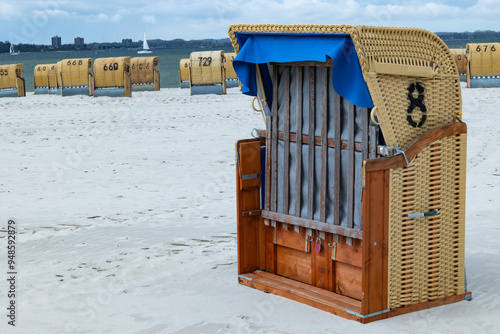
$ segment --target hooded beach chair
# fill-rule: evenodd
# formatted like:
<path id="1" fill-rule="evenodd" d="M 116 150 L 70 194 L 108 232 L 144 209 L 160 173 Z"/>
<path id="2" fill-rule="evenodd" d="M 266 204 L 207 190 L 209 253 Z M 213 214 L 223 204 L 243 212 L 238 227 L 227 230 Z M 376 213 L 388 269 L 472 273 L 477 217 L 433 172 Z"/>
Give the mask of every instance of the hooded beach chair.
<path id="1" fill-rule="evenodd" d="M 265 130 L 259 130 L 257 138 L 242 140 L 236 143 L 238 279 L 241 284 L 292 299 L 338 315 L 364 323 L 471 298 L 465 286 L 464 242 L 465 220 L 466 124 L 461 121 L 461 90 L 455 61 L 448 47 L 433 33 L 421 29 L 339 25 L 234 25 L 229 28 L 229 36 L 237 55 L 233 63 L 244 93 L 258 97 L 266 117 Z"/>
<path id="2" fill-rule="evenodd" d="M 22 76 L 23 72 L 23 64 L 10 64 L 8 65 L 0 65 L 0 97 L 22 97 L 26 96 L 25 80 Z"/>

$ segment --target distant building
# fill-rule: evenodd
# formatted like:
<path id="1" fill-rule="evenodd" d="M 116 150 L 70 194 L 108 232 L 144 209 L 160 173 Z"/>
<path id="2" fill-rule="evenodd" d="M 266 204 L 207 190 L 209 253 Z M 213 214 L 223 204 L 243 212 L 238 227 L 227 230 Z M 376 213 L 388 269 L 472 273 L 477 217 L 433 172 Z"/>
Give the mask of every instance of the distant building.
<path id="1" fill-rule="evenodd" d="M 124 47 L 125 46 L 127 47 L 132 46 L 132 39 L 122 39 L 122 43 Z"/>
<path id="2" fill-rule="evenodd" d="M 62 44 L 61 41 L 61 37 L 60 37 L 56 35 L 57 36 L 52 37 L 52 46 L 55 48 L 60 48 Z"/>
<path id="3" fill-rule="evenodd" d="M 84 47 L 84 38 L 79 37 L 75 37 L 77 38 L 74 38 L 74 43 L 75 47 Z"/>

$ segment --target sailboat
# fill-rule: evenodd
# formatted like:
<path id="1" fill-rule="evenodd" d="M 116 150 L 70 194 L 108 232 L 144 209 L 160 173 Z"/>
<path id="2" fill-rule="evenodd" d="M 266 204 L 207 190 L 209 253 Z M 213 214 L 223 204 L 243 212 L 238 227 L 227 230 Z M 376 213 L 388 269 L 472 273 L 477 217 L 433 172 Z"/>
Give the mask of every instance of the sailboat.
<path id="1" fill-rule="evenodd" d="M 140 50 L 136 53 L 141 54 L 147 54 L 152 53 L 152 50 L 150 49 L 146 39 L 146 34 L 144 31 L 143 44 L 143 50 Z"/>
<path id="2" fill-rule="evenodd" d="M 10 55 L 17 55 L 21 52 L 18 52 L 14 51 L 14 45 L 12 44 L 10 44 Z"/>

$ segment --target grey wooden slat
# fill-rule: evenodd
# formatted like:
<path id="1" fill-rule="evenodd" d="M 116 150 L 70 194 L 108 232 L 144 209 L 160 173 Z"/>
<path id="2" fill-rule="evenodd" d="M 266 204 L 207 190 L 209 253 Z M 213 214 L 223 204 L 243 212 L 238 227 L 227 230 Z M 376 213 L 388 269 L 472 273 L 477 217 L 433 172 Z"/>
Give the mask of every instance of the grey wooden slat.
<path id="1" fill-rule="evenodd" d="M 335 126 L 334 139 L 335 143 L 334 160 L 334 178 L 333 176 L 334 202 L 333 204 L 334 208 L 334 225 L 340 225 L 340 197 L 341 175 L 341 152 L 340 145 L 336 144 L 341 142 L 342 117 L 341 116 L 341 107 L 343 100 L 336 92 L 334 98 L 335 100 L 334 104 L 335 108 L 334 112 L 335 118 Z"/>
<path id="2" fill-rule="evenodd" d="M 265 188 L 265 209 L 270 211 L 271 195 L 270 197 L 271 191 L 271 149 L 272 127 L 272 116 L 267 116 L 266 119 L 266 158 L 265 183 L 266 181 Z"/>
<path id="3" fill-rule="evenodd" d="M 321 175 L 320 198 L 320 222 L 326 222 L 326 195 L 327 189 L 328 159 L 328 148 L 327 144 L 328 130 L 328 94 L 329 96 L 328 87 L 329 87 L 328 80 L 328 68 L 320 68 L 321 78 L 321 83 L 320 87 L 322 87 L 321 92 Z"/>
<path id="4" fill-rule="evenodd" d="M 314 203 L 314 186 L 315 148 L 314 141 L 310 140 L 308 148 L 308 176 L 307 215 L 307 219 L 313 219 Z M 309 67 L 309 136 L 314 138 L 315 130 L 315 81 L 316 67 Z"/>
<path id="5" fill-rule="evenodd" d="M 356 107 L 349 102 L 348 113 L 348 143 L 349 141 L 348 150 L 347 179 L 346 182 L 347 192 L 346 196 L 347 212 L 347 222 L 346 226 L 349 228 L 353 228 L 354 224 L 354 196 L 355 176 L 354 172 L 355 168 L 355 155 L 354 151 L 355 133 L 355 119 Z M 352 245 L 352 239 L 348 238 L 346 240 L 346 244 Z"/>
<path id="6" fill-rule="evenodd" d="M 289 211 L 289 176 L 290 154 L 290 66 L 285 66 L 284 69 L 283 79 L 284 81 L 284 120 L 283 118 L 284 126 L 284 146 L 283 169 L 283 213 L 288 215 Z"/>
<path id="7" fill-rule="evenodd" d="M 362 113 L 362 125 L 361 123 L 362 131 L 362 139 L 361 137 L 362 145 L 362 159 L 363 161 L 368 159 L 369 155 L 369 114 L 367 109 L 365 108 L 359 108 L 357 111 Z"/>
<path id="8" fill-rule="evenodd" d="M 302 128 L 303 106 L 303 101 L 302 97 L 303 91 L 303 67 L 299 66 L 297 69 L 296 90 L 296 154 L 296 169 L 295 192 L 295 216 L 301 217 L 302 191 Z M 296 226 L 296 231 L 300 234 L 300 227 Z"/>
<path id="9" fill-rule="evenodd" d="M 272 178 L 271 173 L 272 175 L 272 131 L 272 121 L 274 117 L 272 115 L 266 117 L 266 159 L 265 182 L 265 201 L 264 206 L 266 210 L 271 210 L 271 202 L 272 184 L 271 180 Z M 269 220 L 265 220 L 267 226 L 269 224 Z M 277 132 L 275 135 L 277 136 Z"/>
<path id="10" fill-rule="evenodd" d="M 376 158 L 377 156 L 377 136 L 376 127 L 371 125 L 369 127 L 369 158 L 372 159 Z"/>
<path id="11" fill-rule="evenodd" d="M 278 66 L 273 66 L 273 91 L 272 114 L 272 159 L 271 168 L 272 168 L 271 175 L 271 211 L 277 212 L 277 185 L 278 153 L 277 155 L 278 149 L 278 102 L 279 70 Z"/>

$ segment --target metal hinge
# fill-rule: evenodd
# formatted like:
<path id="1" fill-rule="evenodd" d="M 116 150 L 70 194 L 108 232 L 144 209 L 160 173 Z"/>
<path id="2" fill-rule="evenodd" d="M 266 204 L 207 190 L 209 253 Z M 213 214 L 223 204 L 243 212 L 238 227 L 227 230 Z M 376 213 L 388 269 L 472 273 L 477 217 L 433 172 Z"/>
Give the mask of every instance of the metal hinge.
<path id="1" fill-rule="evenodd" d="M 382 314 L 387 313 L 391 310 L 390 309 L 386 309 L 381 311 L 376 312 L 366 315 L 362 315 L 358 313 L 345 309 L 345 312 L 350 314 L 354 315 L 363 319 L 371 317 Z"/>
<path id="2" fill-rule="evenodd" d="M 363 161 L 362 168 L 362 187 L 363 189 L 366 188 L 366 161 Z"/>
<path id="3" fill-rule="evenodd" d="M 249 281 L 253 281 L 253 279 L 251 278 L 249 278 L 243 275 L 238 275 L 238 277 Z"/>

